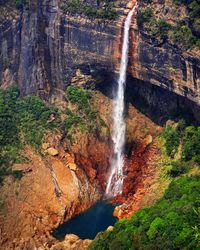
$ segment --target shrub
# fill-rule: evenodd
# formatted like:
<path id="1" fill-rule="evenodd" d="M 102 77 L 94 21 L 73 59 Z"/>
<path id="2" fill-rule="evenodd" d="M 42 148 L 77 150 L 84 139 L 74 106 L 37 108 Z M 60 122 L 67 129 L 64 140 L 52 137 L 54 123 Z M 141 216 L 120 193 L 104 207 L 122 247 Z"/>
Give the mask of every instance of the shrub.
<path id="1" fill-rule="evenodd" d="M 173 161 L 171 164 L 171 168 L 168 172 L 168 174 L 172 177 L 176 177 L 181 175 L 182 174 L 186 173 L 189 169 L 189 164 L 184 162 L 178 161 Z"/>
<path id="2" fill-rule="evenodd" d="M 196 128 L 192 126 L 188 127 L 187 127 L 185 131 L 183 149 L 182 155 L 182 159 L 187 161 L 192 160 L 200 164 L 200 127 Z"/>
<path id="3" fill-rule="evenodd" d="M 171 27 L 166 21 L 162 19 L 156 20 L 155 19 L 150 22 L 150 35 L 156 38 L 166 39 L 168 36 L 168 31 L 169 31 Z"/>
<path id="4" fill-rule="evenodd" d="M 150 22 L 153 16 L 153 12 L 151 8 L 148 7 L 143 10 L 139 10 L 137 13 L 137 23 L 139 27 L 143 27 L 143 26 L 146 22 Z"/>
<path id="5" fill-rule="evenodd" d="M 199 164 L 200 162 L 200 127 L 189 126 L 187 127 L 185 122 L 184 120 L 180 120 L 176 126 L 166 126 L 163 133 L 163 137 L 165 140 L 165 146 L 168 156 L 173 157 L 177 151 L 179 144 L 182 143 L 182 150 L 181 154 L 182 162 L 179 163 L 184 165 L 183 161 L 191 161 L 195 162 Z M 177 168 L 177 174 L 180 169 L 181 166 L 177 166 L 177 164 L 176 163 L 173 169 Z"/>
<path id="6" fill-rule="evenodd" d="M 92 96 L 90 91 L 79 87 L 73 86 L 69 86 L 66 91 L 67 98 L 71 103 L 75 105 L 73 111 L 67 107 L 66 111 L 67 117 L 64 122 L 68 135 L 70 134 L 68 133 L 79 131 L 83 133 L 92 132 L 99 132 L 101 128 L 106 126 L 105 122 L 102 120 L 97 111 L 93 106 L 92 103 Z"/>
<path id="7" fill-rule="evenodd" d="M 113 20 L 116 19 L 117 14 L 114 8 L 114 4 L 113 3 L 109 3 L 102 9 L 98 10 L 96 16 L 103 19 Z"/>
<path id="8" fill-rule="evenodd" d="M 185 4 L 189 12 L 189 25 L 187 24 L 184 25 L 188 28 L 187 32 L 185 27 L 181 28 L 185 30 L 183 32 L 183 30 L 180 32 L 185 34 L 177 35 L 183 37 L 184 41 L 184 43 L 183 45 L 187 48 L 191 48 L 194 46 L 199 46 L 199 41 L 200 39 L 198 39 L 200 36 L 200 7 L 199 0 L 185 1 L 187 0 L 175 0 L 173 1 L 177 4 Z M 187 36 L 189 36 L 189 38 L 187 39 Z M 196 38 L 196 42 L 194 41 Z M 192 37 L 193 34 L 194 37 Z M 178 29 L 180 28 L 179 26 Z M 180 37 L 179 39 L 181 39 Z M 186 42 L 186 46 L 185 44 Z M 192 32 L 192 35 L 191 34 Z"/>
<path id="9" fill-rule="evenodd" d="M 174 29 L 172 33 L 171 37 L 174 42 L 182 45 L 185 49 L 189 49 L 195 46 L 197 40 L 193 34 L 192 33 L 191 29 L 186 25 L 177 24 L 174 28 Z"/>
<path id="10" fill-rule="evenodd" d="M 82 14 L 86 15 L 91 18 L 98 18 L 103 19 L 112 20 L 116 19 L 117 14 L 114 7 L 114 2 L 104 1 L 104 4 L 101 6 L 95 7 L 90 5 L 86 3 L 82 3 L 81 1 L 77 0 L 68 0 L 61 4 L 61 8 L 64 13 L 68 13 L 66 12 L 77 14 Z"/>
<path id="11" fill-rule="evenodd" d="M 80 116 L 76 115 L 75 113 L 71 113 L 64 121 L 64 124 L 68 132 L 72 127 L 72 126 L 76 126 L 77 125 L 82 121 Z"/>
<path id="12" fill-rule="evenodd" d="M 68 99 L 74 104 L 77 104 L 79 109 L 85 110 L 90 107 L 89 100 L 91 99 L 91 95 L 88 90 L 87 90 L 73 86 L 69 86 L 66 91 Z"/>
<path id="13" fill-rule="evenodd" d="M 167 151 L 168 156 L 173 157 L 174 157 L 174 156 L 177 151 L 180 141 L 180 134 L 177 130 L 177 129 L 171 126 L 166 126 L 166 127 L 163 133 L 163 136 L 165 140 L 166 153 Z"/>

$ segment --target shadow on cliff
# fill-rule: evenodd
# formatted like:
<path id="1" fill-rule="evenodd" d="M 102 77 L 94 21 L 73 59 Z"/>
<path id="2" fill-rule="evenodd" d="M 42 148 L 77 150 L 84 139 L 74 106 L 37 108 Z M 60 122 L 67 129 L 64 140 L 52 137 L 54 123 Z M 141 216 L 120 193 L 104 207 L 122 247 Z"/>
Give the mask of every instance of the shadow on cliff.
<path id="1" fill-rule="evenodd" d="M 189 124 L 193 123 L 200 124 L 200 107 L 190 100 L 185 97 L 180 96 L 174 93 L 152 84 L 148 82 L 146 82 L 136 79 L 129 75 L 127 78 L 127 83 L 125 93 L 125 100 L 127 108 L 130 103 L 139 111 L 151 119 L 155 123 L 162 126 L 170 119 L 176 121 L 180 119 L 185 119 Z M 96 89 L 100 90 L 102 93 L 112 99 L 114 98 L 116 92 L 117 82 L 117 76 L 113 74 L 108 78 L 104 76 L 105 82 L 101 81 L 100 83 L 96 84 Z M 105 76 L 110 74 L 107 73 Z"/>
<path id="2" fill-rule="evenodd" d="M 139 110 L 139 111 L 147 116 L 158 125 L 164 125 L 166 121 L 170 119 L 176 121 L 180 119 L 185 119 L 189 123 L 200 123 L 200 107 L 190 100 L 185 97 L 180 96 L 174 93 L 157 86 L 153 85 L 153 84 L 136 79 L 128 75 L 127 81 L 127 85 L 125 95 L 127 105 L 129 102 Z"/>

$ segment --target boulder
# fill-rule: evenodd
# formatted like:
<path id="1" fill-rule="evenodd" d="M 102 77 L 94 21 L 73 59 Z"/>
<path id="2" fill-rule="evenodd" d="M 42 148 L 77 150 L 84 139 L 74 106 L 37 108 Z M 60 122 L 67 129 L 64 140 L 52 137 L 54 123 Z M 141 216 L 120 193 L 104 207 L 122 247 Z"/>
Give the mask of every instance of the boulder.
<path id="1" fill-rule="evenodd" d="M 42 145 L 42 149 L 45 150 L 46 150 L 50 147 L 49 143 L 43 143 Z"/>
<path id="2" fill-rule="evenodd" d="M 56 156 L 60 153 L 57 152 L 59 151 L 55 149 L 56 148 L 51 147 L 47 149 L 47 153 L 52 156 Z"/>
<path id="3" fill-rule="evenodd" d="M 112 232 L 114 228 L 112 227 L 114 226 L 109 226 L 106 230 L 106 231 L 111 232 Z"/>
<path id="4" fill-rule="evenodd" d="M 147 135 L 145 139 L 144 140 L 145 145 L 147 146 L 152 143 L 153 139 L 154 138 L 150 135 Z"/>
<path id="5" fill-rule="evenodd" d="M 73 234 L 67 234 L 65 237 L 65 241 L 70 242 L 68 243 L 72 244 L 80 239 L 79 238 L 77 235 Z"/>
<path id="6" fill-rule="evenodd" d="M 68 165 L 66 166 L 68 166 L 70 170 L 76 171 L 77 167 L 78 166 L 74 163 L 68 163 Z"/>

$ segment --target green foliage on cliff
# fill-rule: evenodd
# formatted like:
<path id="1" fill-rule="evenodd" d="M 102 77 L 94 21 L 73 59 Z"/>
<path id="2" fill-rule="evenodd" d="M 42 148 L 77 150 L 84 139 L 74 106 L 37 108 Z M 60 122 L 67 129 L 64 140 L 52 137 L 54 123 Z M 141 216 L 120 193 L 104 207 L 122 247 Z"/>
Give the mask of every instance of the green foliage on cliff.
<path id="1" fill-rule="evenodd" d="M 150 21 L 153 16 L 153 12 L 151 8 L 148 7 L 143 10 L 138 10 L 137 15 L 137 23 L 139 27 L 143 27 L 144 24 Z"/>
<path id="2" fill-rule="evenodd" d="M 167 173 L 168 173 L 168 175 L 174 178 L 175 177 L 177 177 L 188 172 L 190 170 L 191 166 L 190 164 L 192 163 L 183 162 L 185 161 L 176 160 L 178 161 L 173 161 L 171 162 L 171 166 Z"/>
<path id="3" fill-rule="evenodd" d="M 82 1 L 76 0 L 67 0 L 69 1 L 65 1 L 61 4 L 61 8 L 64 13 L 83 14 L 91 18 L 97 18 L 101 19 L 114 20 L 116 17 L 116 12 L 114 8 L 114 3 L 109 1 L 104 1 L 104 4 L 100 6 L 91 6 L 91 5 L 87 3 L 83 3 Z"/>
<path id="4" fill-rule="evenodd" d="M 25 0 L 0 0 L 0 6 L 8 6 L 13 5 L 17 7 L 17 8 L 21 8 L 22 6 L 26 4 L 27 1 Z"/>
<path id="5" fill-rule="evenodd" d="M 108 250 L 125 249 L 123 250 L 132 249 L 161 249 L 166 250 L 191 249 L 199 249 L 200 245 L 200 192 L 199 194 L 200 186 L 199 176 L 195 176 L 191 177 L 182 177 L 172 182 L 162 198 L 154 205 L 148 208 L 142 209 L 138 212 L 130 219 L 125 219 L 121 220 L 115 224 L 113 232 L 103 232 L 99 234 L 89 247 L 89 250 Z"/>
<path id="6" fill-rule="evenodd" d="M 73 133 L 77 131 L 79 131 L 83 133 L 88 132 L 92 132 L 95 130 L 99 130 L 102 126 L 102 120 L 99 116 L 97 110 L 93 107 L 92 100 L 92 96 L 90 91 L 85 89 L 74 86 L 69 86 L 66 91 L 67 97 L 71 104 L 75 105 L 75 109 L 74 107 L 72 111 L 69 107 L 66 111 L 67 117 L 64 122 L 69 137 L 71 138 Z"/>
<path id="7" fill-rule="evenodd" d="M 167 165 L 167 174 L 174 178 L 189 172 L 194 168 L 199 169 L 200 165 L 200 127 L 186 126 L 186 123 L 182 120 L 175 124 L 166 126 L 162 135 L 162 138 L 164 138 L 164 148 L 166 153 L 169 157 L 169 161 Z"/>
<path id="8" fill-rule="evenodd" d="M 178 44 L 182 44 L 183 47 L 187 49 L 194 47 L 197 42 L 197 38 L 192 34 L 192 30 L 186 25 L 185 24 L 177 23 L 177 24 L 173 29 L 173 31 L 171 35 L 171 39 L 176 43 Z"/>
<path id="9" fill-rule="evenodd" d="M 173 159 L 174 155 L 178 152 L 177 151 L 180 144 L 182 149 L 181 152 L 181 160 L 184 161 L 192 161 L 198 164 L 200 164 L 200 127 L 188 126 L 186 126 L 185 122 L 181 120 L 178 124 L 176 124 L 173 126 L 166 126 L 166 127 L 163 133 L 163 137 L 165 140 L 165 145 L 167 154 Z"/>
<path id="10" fill-rule="evenodd" d="M 29 96 L 20 98 L 19 90 L 15 87 L 11 87 L 6 90 L 0 90 L 0 184 L 2 184 L 4 177 L 12 173 L 16 179 L 20 177 L 20 173 L 11 171 L 10 166 L 14 163 L 18 163 L 24 160 L 20 153 L 26 143 L 38 150 L 41 143 L 46 130 L 53 129 L 56 125 L 57 120 L 51 121 L 50 116 L 57 116 L 57 110 L 49 108 L 46 104 L 37 97 L 33 96 Z"/>
<path id="11" fill-rule="evenodd" d="M 137 23 L 139 27 L 140 28 L 144 28 L 148 30 L 148 32 L 152 37 L 162 39 L 162 40 L 167 38 L 168 36 L 168 31 L 170 30 L 171 26 L 163 19 L 156 19 L 154 16 L 153 10 L 150 8 L 148 7 L 143 10 L 139 10 L 137 14 Z"/>
<path id="12" fill-rule="evenodd" d="M 190 1 L 184 0 L 175 0 L 173 1 L 177 4 L 185 4 L 189 13 L 189 24 L 196 36 L 200 37 L 200 4 L 199 0 L 194 0 Z"/>
<path id="13" fill-rule="evenodd" d="M 43 136 L 44 135 L 46 130 L 54 128 L 56 125 L 56 123 L 49 120 L 50 116 L 56 116 L 57 114 L 57 110 L 51 108 L 51 109 L 41 100 L 38 97 L 34 96 L 28 96 L 18 100 L 16 103 L 16 109 L 19 123 L 18 121 L 18 127 L 23 134 L 23 138 L 26 143 L 33 146 L 37 149 L 38 149 L 42 142 Z"/>
<path id="14" fill-rule="evenodd" d="M 168 36 L 168 31 L 170 30 L 171 26 L 172 25 L 170 25 L 163 19 L 157 19 L 159 20 L 153 19 L 150 24 L 150 35 L 154 37 L 156 37 L 162 39 L 162 40 L 167 38 Z"/>
<path id="15" fill-rule="evenodd" d="M 182 155 L 182 159 L 187 161 L 192 160 L 200 164 L 200 127 L 196 127 L 190 126 L 186 128 L 185 131 L 183 139 L 183 146 Z"/>
<path id="16" fill-rule="evenodd" d="M 168 155 L 169 156 L 173 158 L 178 149 L 178 147 L 180 143 L 181 133 L 183 131 L 179 131 L 177 128 L 177 127 L 170 126 L 166 126 L 163 133 L 163 138 L 165 139 L 165 143 L 166 151 Z"/>
<path id="17" fill-rule="evenodd" d="M 190 5 L 190 9 L 191 11 L 193 7 L 193 11 L 190 12 L 190 19 L 191 25 L 188 25 L 188 23 L 181 21 L 183 22 L 177 21 L 176 25 L 171 25 L 167 23 L 164 19 L 159 19 L 155 18 L 153 11 L 151 8 L 147 7 L 144 9 L 138 11 L 137 16 L 137 22 L 138 26 L 140 29 L 144 29 L 151 37 L 158 39 L 164 40 L 168 39 L 170 40 L 179 46 L 185 49 L 190 49 L 196 46 L 200 43 L 200 41 L 198 38 L 198 32 L 200 32 L 200 7 L 196 5 L 194 0 Z M 192 28 L 196 27 L 195 32 L 194 32 Z"/>
<path id="18" fill-rule="evenodd" d="M 82 88 L 77 87 L 73 86 L 69 86 L 66 91 L 68 99 L 74 104 L 77 104 L 79 109 L 83 109 L 85 110 L 89 108 L 90 108 L 90 104 L 91 94 L 89 91 Z"/>

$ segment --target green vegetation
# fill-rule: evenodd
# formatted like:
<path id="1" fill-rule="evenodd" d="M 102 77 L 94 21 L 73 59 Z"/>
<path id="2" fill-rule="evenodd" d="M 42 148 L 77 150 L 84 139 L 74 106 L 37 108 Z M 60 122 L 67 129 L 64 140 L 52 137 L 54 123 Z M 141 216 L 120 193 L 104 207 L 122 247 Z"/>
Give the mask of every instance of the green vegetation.
<path id="1" fill-rule="evenodd" d="M 165 145 L 167 154 L 172 158 L 173 158 L 178 149 L 178 148 L 181 142 L 182 147 L 181 156 L 181 160 L 186 161 L 192 161 L 198 163 L 196 164 L 200 164 L 200 127 L 188 126 L 186 126 L 184 121 L 180 120 L 179 123 L 173 126 L 166 126 L 166 127 L 163 133 L 163 137 L 165 140 Z"/>
<path id="2" fill-rule="evenodd" d="M 138 10 L 137 15 L 137 23 L 140 28 L 144 26 L 144 24 L 150 21 L 153 16 L 153 12 L 151 8 L 148 7 L 143 10 Z"/>
<path id="3" fill-rule="evenodd" d="M 169 157 L 170 160 L 168 173 L 170 177 L 175 177 L 179 176 L 188 172 L 195 166 L 199 167 L 200 161 L 200 144 L 199 146 L 200 138 L 200 127 L 186 126 L 185 120 L 181 120 L 176 124 L 166 126 L 162 135 L 164 139 L 164 145 L 166 153 Z"/>
<path id="4" fill-rule="evenodd" d="M 199 194 L 200 186 L 199 176 L 195 176 L 191 177 L 182 177 L 176 180 L 172 181 L 165 193 L 163 198 L 159 200 L 156 204 L 148 208 L 142 209 L 138 212 L 129 220 L 125 219 L 121 220 L 115 224 L 113 232 L 101 232 L 89 247 L 89 250 L 113 250 L 120 249 L 124 250 L 131 249 L 142 249 L 146 250 L 151 249 L 161 249 L 165 250 L 182 249 L 199 249 L 200 245 L 200 192 Z"/>
<path id="5" fill-rule="evenodd" d="M 178 22 L 176 26 L 175 26 L 171 35 L 171 39 L 176 43 L 178 44 L 182 44 L 183 47 L 187 49 L 191 48 L 195 46 L 198 40 L 197 39 L 192 33 L 192 31 L 187 25 L 179 23 Z"/>
<path id="6" fill-rule="evenodd" d="M 165 178 L 171 181 L 162 198 L 158 200 L 155 204 L 147 208 L 143 208 L 130 219 L 126 219 L 120 220 L 116 223 L 112 232 L 105 231 L 98 234 L 96 238 L 89 247 L 89 250 L 104 250 L 129 249 L 133 250 L 140 249 L 144 250 L 155 249 L 172 250 L 185 249 L 189 250 L 200 249 L 200 186 L 199 165 L 200 149 L 199 145 L 200 139 L 200 127 L 188 126 L 184 120 L 181 120 L 177 123 L 172 123 L 165 128 L 160 139 L 164 140 L 163 152 L 167 158 L 167 165 L 164 158 L 160 163 L 160 169 L 165 167 L 161 173 L 161 178 Z"/>
<path id="7" fill-rule="evenodd" d="M 172 25 L 169 25 L 166 21 L 162 19 L 156 20 L 157 19 L 152 19 L 151 23 L 150 24 L 150 35 L 154 37 L 158 37 L 163 40 L 167 38 L 168 36 L 168 31 L 170 30 L 171 26 Z"/>
<path id="8" fill-rule="evenodd" d="M 162 40 L 166 39 L 168 37 L 168 33 L 171 28 L 171 24 L 170 26 L 164 19 L 156 19 L 151 8 L 148 7 L 143 10 L 139 10 L 137 14 L 137 23 L 140 28 L 145 28 L 151 36 Z"/>
<path id="9" fill-rule="evenodd" d="M 18 117 L 17 117 L 19 122 L 18 127 L 23 134 L 23 138 L 26 143 L 30 145 L 31 145 L 37 149 L 39 148 L 42 142 L 42 140 L 46 130 L 55 128 L 57 124 L 57 121 L 50 122 L 49 118 L 51 117 L 49 116 L 57 116 L 57 110 L 52 108 L 51 109 L 41 100 L 38 97 L 34 96 L 28 96 L 21 99 L 16 102 L 16 106 Z"/>
<path id="10" fill-rule="evenodd" d="M 0 0 L 0 6 L 13 5 L 17 7 L 18 8 L 24 7 L 23 6 L 25 3 L 26 5 L 26 0 Z"/>
<path id="11" fill-rule="evenodd" d="M 14 163 L 19 163 L 25 160 L 21 155 L 21 151 L 26 144 L 33 146 L 37 150 L 39 150 L 43 137 L 47 130 L 50 130 L 56 127 L 58 119 L 51 121 L 50 116 L 58 116 L 57 110 L 49 108 L 46 104 L 37 97 L 33 96 L 28 96 L 20 99 L 20 94 L 18 88 L 13 86 L 6 90 L 0 90 L 0 184 L 2 184 L 5 176 L 12 174 L 16 179 L 20 179 L 22 177 L 22 173 L 18 171 L 12 171 L 10 167 Z"/>
<path id="12" fill-rule="evenodd" d="M 67 130 L 68 136 L 71 140 L 72 141 L 73 136 L 71 135 L 79 131 L 85 133 L 90 132 L 99 131 L 101 128 L 106 126 L 104 121 L 99 117 L 97 110 L 93 108 L 92 101 L 92 96 L 90 91 L 85 89 L 74 86 L 69 86 L 66 91 L 67 97 L 70 102 L 70 103 L 74 105 L 74 109 L 72 110 L 68 108 L 67 109 L 66 111 L 67 117 L 64 122 L 66 130 Z"/>
<path id="13" fill-rule="evenodd" d="M 200 42 L 200 40 L 197 33 L 200 31 L 200 14 L 199 9 L 200 11 L 199 3 L 197 8 L 195 1 L 190 4 L 191 6 L 191 10 L 193 7 L 193 11 L 190 12 L 190 20 L 194 20 L 191 25 L 191 26 L 184 22 L 177 22 L 176 25 L 171 26 L 173 25 L 168 24 L 165 20 L 161 19 L 156 19 L 154 16 L 153 10 L 151 8 L 147 7 L 143 10 L 139 10 L 137 14 L 137 23 L 139 27 L 140 28 L 144 29 L 153 37 L 157 39 L 164 40 L 169 39 L 173 41 L 173 42 L 186 49 L 190 49 L 196 46 L 199 46 Z M 194 28 L 196 32 L 193 32 L 192 28 L 190 27 Z"/>
<path id="14" fill-rule="evenodd" d="M 191 160 L 200 164 L 200 127 L 196 127 L 190 126 L 185 129 L 184 134 L 183 140 L 184 140 L 183 148 L 182 153 L 182 159 L 186 161 L 187 161 Z"/>
<path id="15" fill-rule="evenodd" d="M 171 168 L 167 171 L 169 172 L 167 172 L 169 176 L 173 177 L 173 178 L 181 175 L 188 172 L 190 169 L 190 163 L 189 163 L 182 161 L 176 160 L 178 161 L 172 161 L 171 164 Z"/>
<path id="16" fill-rule="evenodd" d="M 81 1 L 77 0 L 67 0 L 61 4 L 61 8 L 64 13 L 68 13 L 67 12 L 75 14 L 82 14 L 86 15 L 91 18 L 98 18 L 103 19 L 114 20 L 115 19 L 117 14 L 114 8 L 114 3 L 109 1 L 105 1 L 103 5 L 103 6 L 94 7 L 86 3 L 82 3 Z"/>
<path id="17" fill-rule="evenodd" d="M 192 29 L 197 36 L 200 37 L 200 4 L 199 0 L 194 0 L 190 1 L 184 0 L 174 0 L 175 3 L 179 5 L 182 4 L 186 5 L 187 8 L 189 13 L 189 22 Z"/>
<path id="18" fill-rule="evenodd" d="M 47 106 L 39 97 L 33 96 L 20 97 L 20 94 L 18 88 L 14 86 L 4 90 L 0 89 L 0 185 L 2 184 L 5 177 L 9 175 L 13 175 L 15 179 L 20 179 L 22 176 L 22 172 L 18 171 L 12 171 L 11 166 L 15 163 L 20 163 L 28 160 L 22 154 L 25 145 L 29 145 L 39 152 L 44 136 L 48 131 L 52 131 L 63 126 L 66 131 L 68 139 L 73 143 L 74 141 L 73 135 L 77 132 L 86 133 L 99 131 L 100 133 L 102 127 L 106 127 L 105 123 L 99 116 L 97 111 L 93 108 L 91 91 L 80 88 L 71 86 L 67 88 L 66 95 L 72 109 L 68 108 L 66 110 L 64 121 L 61 121 L 60 115 L 57 109 Z"/>
<path id="19" fill-rule="evenodd" d="M 165 144 L 167 155 L 173 158 L 178 149 L 179 143 L 180 145 L 181 131 L 176 127 L 170 126 L 166 126 L 163 133 L 163 137 L 165 140 Z"/>

